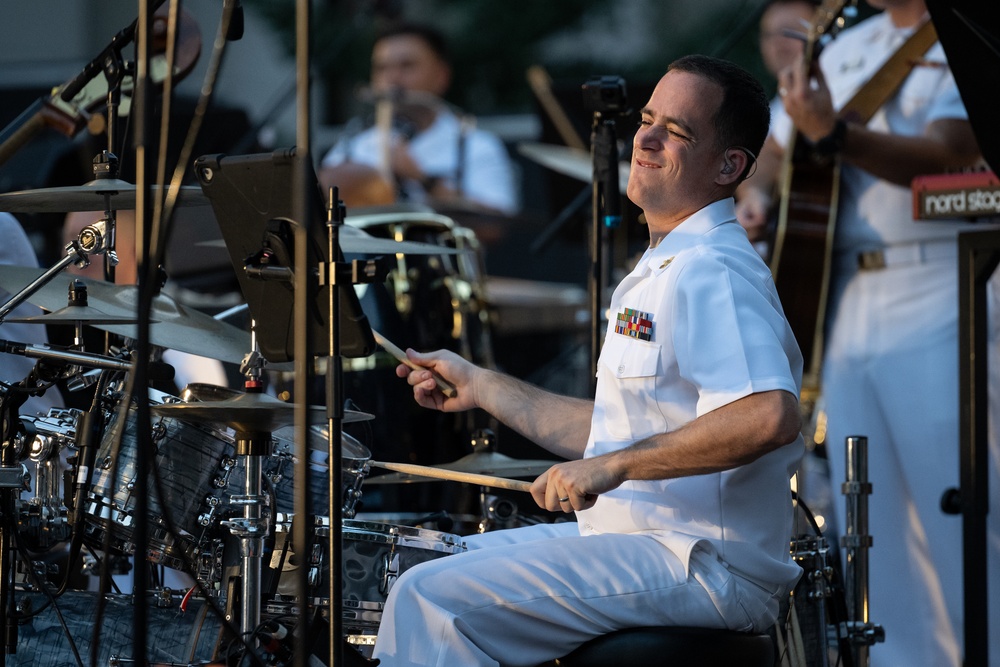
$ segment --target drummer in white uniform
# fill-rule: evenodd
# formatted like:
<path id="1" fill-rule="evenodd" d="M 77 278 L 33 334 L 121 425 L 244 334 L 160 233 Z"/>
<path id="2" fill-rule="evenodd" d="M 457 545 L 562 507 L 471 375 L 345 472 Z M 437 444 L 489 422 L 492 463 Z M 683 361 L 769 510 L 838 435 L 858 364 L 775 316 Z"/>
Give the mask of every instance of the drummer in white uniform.
<path id="1" fill-rule="evenodd" d="M 801 572 L 788 556 L 793 514 L 788 482 L 803 453 L 798 406 L 802 359 L 778 299 L 770 273 L 735 219 L 732 193 L 751 168 L 769 127 L 768 99 L 756 79 L 735 65 L 702 55 L 675 61 L 652 94 L 635 139 L 628 194 L 644 211 L 650 231 L 650 247 L 613 294 L 606 340 L 599 360 L 596 401 L 558 396 L 499 373 L 474 366 L 450 353 L 408 354 L 413 362 L 437 372 L 457 387 L 457 397 L 444 398 L 429 372 L 400 366 L 421 406 L 448 411 L 482 408 L 568 462 L 556 465 L 533 482 L 532 495 L 541 508 L 576 513 L 577 522 L 546 524 L 468 537 L 468 552 L 416 566 L 401 575 L 388 597 L 374 654 L 385 665 L 533 665 L 565 655 L 589 639 L 622 628 L 642 626 L 696 626 L 762 632 L 774 623 L 780 602 Z"/>

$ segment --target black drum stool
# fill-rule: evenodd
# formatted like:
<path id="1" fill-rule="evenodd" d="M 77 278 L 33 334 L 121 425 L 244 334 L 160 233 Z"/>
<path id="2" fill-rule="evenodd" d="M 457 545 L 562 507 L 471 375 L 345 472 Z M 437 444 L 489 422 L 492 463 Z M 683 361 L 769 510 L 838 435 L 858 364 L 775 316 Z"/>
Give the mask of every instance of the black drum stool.
<path id="1" fill-rule="evenodd" d="M 677 627 L 641 627 L 625 629 L 594 638 L 554 663 L 559 667 L 605 667 L 610 665 L 676 667 L 774 667 L 774 643 L 769 634 L 751 634 L 721 629 Z"/>

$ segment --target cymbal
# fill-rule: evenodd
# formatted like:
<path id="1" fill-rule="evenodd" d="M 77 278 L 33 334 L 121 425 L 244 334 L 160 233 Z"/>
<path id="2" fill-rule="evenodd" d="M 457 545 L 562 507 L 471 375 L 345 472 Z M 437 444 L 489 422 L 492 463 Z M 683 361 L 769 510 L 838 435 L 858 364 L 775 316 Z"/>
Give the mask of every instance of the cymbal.
<path id="1" fill-rule="evenodd" d="M 272 432 L 280 427 L 293 424 L 296 405 L 284 402 L 267 394 L 257 393 L 242 393 L 230 398 L 221 400 L 184 403 L 173 403 L 151 406 L 150 410 L 153 415 L 173 418 L 183 421 L 228 425 L 238 432 Z M 345 410 L 343 423 L 350 423 L 371 420 L 375 415 L 357 411 Z M 314 420 L 325 419 L 326 411 L 325 406 L 308 406 L 308 411 Z"/>
<path id="2" fill-rule="evenodd" d="M 180 392 L 180 398 L 186 402 L 213 402 L 233 399 L 243 392 L 228 387 L 204 383 L 190 383 Z M 358 440 L 347 433 L 342 433 L 341 451 L 343 459 L 360 460 L 368 460 L 371 456 L 370 451 Z M 311 424 L 308 440 L 310 449 L 326 452 L 328 448 L 328 429 L 324 420 L 324 424 Z M 296 438 L 293 425 L 277 427 L 271 434 L 281 445 L 290 447 Z M 358 415 L 365 415 L 370 419 L 370 414 L 353 411 L 346 413 L 344 421 L 364 421 Z M 313 460 L 312 465 L 318 465 Z"/>
<path id="3" fill-rule="evenodd" d="M 512 478 L 525 477 L 537 477 L 559 462 L 558 461 L 532 460 L 523 460 L 513 459 L 497 452 L 474 452 L 453 462 L 433 466 L 439 469 L 468 473 Z M 368 478 L 364 484 L 386 484 L 435 481 L 423 476 L 405 473 L 392 473 Z"/>
<path id="4" fill-rule="evenodd" d="M 39 315 L 4 319 L 8 322 L 16 322 L 50 324 L 69 324 L 73 325 L 80 324 L 94 325 L 101 324 L 134 324 L 138 321 L 134 315 L 113 315 L 90 306 L 68 306 L 62 309 Z"/>
<path id="5" fill-rule="evenodd" d="M 151 312 L 150 341 L 158 346 L 238 364 L 251 349 L 251 341 L 249 333 L 177 302 L 171 297 L 162 293 L 153 298 Z M 133 285 L 115 285 L 102 281 L 72 276 L 72 280 L 81 280 L 87 287 L 89 304 L 110 315 L 135 318 L 138 304 L 138 288 Z M 56 278 L 42 287 L 28 298 L 29 302 L 52 312 L 67 306 L 66 281 L 69 275 Z M 0 287 L 13 294 L 36 279 L 44 272 L 39 268 L 4 265 L 0 267 Z M 115 323 L 93 323 L 96 328 L 132 338 L 137 337 L 135 325 Z"/>
<path id="6" fill-rule="evenodd" d="M 373 236 L 362 229 L 352 226 L 360 221 L 358 217 L 353 218 L 349 217 L 345 219 L 346 224 L 340 228 L 340 247 L 345 254 L 380 255 L 398 254 L 413 255 L 434 255 L 457 254 L 465 251 L 454 248 L 415 241 L 397 241 Z M 201 247 L 225 247 L 225 241 L 220 238 L 198 243 Z"/>
<path id="7" fill-rule="evenodd" d="M 136 186 L 126 181 L 115 179 L 97 179 L 80 186 L 69 186 L 18 191 L 0 194 L 0 211 L 36 213 L 52 213 L 78 211 L 130 210 L 136 207 Z M 209 201 L 198 186 L 182 186 L 177 201 L 178 206 L 208 205 Z M 153 185 L 152 190 L 157 193 L 162 186 Z"/>
<path id="8" fill-rule="evenodd" d="M 373 236 L 360 227 L 372 222 L 356 215 L 354 218 L 347 217 L 340 231 L 340 243 L 343 253 L 366 254 L 388 254 L 431 255 L 457 254 L 464 251 L 454 248 L 416 241 L 398 241 L 391 239 L 386 239 Z M 396 216 L 396 221 L 404 222 L 413 219 L 409 217 L 400 218 Z M 423 216 L 433 216 L 437 219 L 446 217 L 435 214 L 419 214 Z M 387 222 L 390 220 L 380 220 L 380 222 Z M 383 214 L 390 217 L 394 214 Z M 422 217 L 417 221 L 425 221 Z"/>
<path id="9" fill-rule="evenodd" d="M 571 147 L 530 142 L 520 142 L 518 146 L 518 152 L 533 161 L 552 170 L 583 182 L 591 182 L 593 178 L 593 161 L 591 156 L 588 152 Z M 627 189 L 630 167 L 630 163 L 622 160 L 619 164 L 619 189 L 624 193 Z"/>

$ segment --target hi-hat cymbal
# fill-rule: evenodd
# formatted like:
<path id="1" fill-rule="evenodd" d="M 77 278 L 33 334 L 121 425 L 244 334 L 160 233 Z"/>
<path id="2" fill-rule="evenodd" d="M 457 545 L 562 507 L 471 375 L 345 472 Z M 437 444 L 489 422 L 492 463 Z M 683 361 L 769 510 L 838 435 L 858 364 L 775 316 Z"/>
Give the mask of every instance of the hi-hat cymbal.
<path id="1" fill-rule="evenodd" d="M 542 474 L 558 462 L 542 460 L 517 460 L 496 452 L 474 452 L 453 462 L 434 466 L 440 469 L 482 475 L 486 475 L 510 478 L 535 477 Z M 392 473 L 368 478 L 364 484 L 386 484 L 435 481 L 427 477 L 405 473 Z"/>
<path id="2" fill-rule="evenodd" d="M 150 341 L 158 346 L 238 364 L 251 349 L 250 334 L 206 314 L 183 305 L 166 294 L 154 296 L 151 311 Z M 138 287 L 131 285 L 115 285 L 102 281 L 72 276 L 60 276 L 43 286 L 28 298 L 29 302 L 51 312 L 67 307 L 66 279 L 81 280 L 87 287 L 89 304 L 109 315 L 136 318 L 138 302 Z M 0 266 L 0 288 L 14 294 L 40 276 L 44 272 L 36 267 Z M 111 323 L 94 323 L 97 328 L 131 338 L 137 337 L 135 325 Z"/>
<path id="3" fill-rule="evenodd" d="M 0 194 L 0 211 L 35 213 L 53 213 L 79 211 L 130 210 L 136 207 L 136 186 L 126 181 L 115 179 L 97 179 L 80 186 L 69 186 L 18 191 Z M 176 205 L 183 206 L 208 205 L 208 200 L 198 186 L 181 186 Z M 157 193 L 161 186 L 153 185 L 152 190 Z"/>
<path id="4" fill-rule="evenodd" d="M 583 182 L 591 182 L 593 178 L 593 161 L 591 156 L 588 152 L 571 147 L 530 142 L 523 142 L 518 144 L 518 152 L 535 162 L 550 169 Z M 624 193 L 627 189 L 630 167 L 629 162 L 621 161 L 619 165 L 619 189 Z"/>
<path id="5" fill-rule="evenodd" d="M 228 425 L 238 432 L 251 433 L 272 432 L 281 427 L 293 424 L 296 405 L 284 402 L 267 394 L 257 393 L 241 393 L 231 398 L 215 401 L 207 401 L 183 403 L 173 403 L 151 406 L 150 410 L 153 415 L 173 418 L 183 421 Z M 375 415 L 357 411 L 345 410 L 343 423 L 350 423 L 371 420 Z M 308 406 L 308 411 L 314 420 L 325 419 L 326 408 L 322 406 Z"/>

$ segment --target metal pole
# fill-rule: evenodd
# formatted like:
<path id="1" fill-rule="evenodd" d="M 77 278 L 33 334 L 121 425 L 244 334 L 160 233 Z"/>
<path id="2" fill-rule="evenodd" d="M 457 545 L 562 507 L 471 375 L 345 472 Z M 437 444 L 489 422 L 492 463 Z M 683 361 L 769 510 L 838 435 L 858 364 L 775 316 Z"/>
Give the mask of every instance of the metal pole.
<path id="1" fill-rule="evenodd" d="M 854 652 L 854 664 L 858 667 L 864 667 L 869 664 L 869 646 L 876 641 L 884 641 L 884 633 L 880 627 L 874 626 L 869 622 L 869 561 L 868 550 L 874 542 L 868 532 L 868 497 L 872 491 L 872 484 L 868 481 L 867 438 L 863 436 L 848 436 L 846 440 L 846 480 L 842 487 L 842 492 L 846 497 L 846 527 L 841 542 L 846 551 L 846 570 L 845 581 L 848 615 L 848 632 Z"/>

